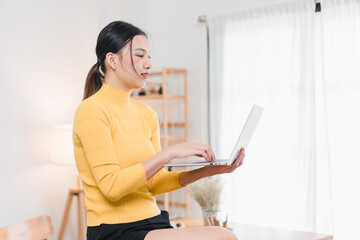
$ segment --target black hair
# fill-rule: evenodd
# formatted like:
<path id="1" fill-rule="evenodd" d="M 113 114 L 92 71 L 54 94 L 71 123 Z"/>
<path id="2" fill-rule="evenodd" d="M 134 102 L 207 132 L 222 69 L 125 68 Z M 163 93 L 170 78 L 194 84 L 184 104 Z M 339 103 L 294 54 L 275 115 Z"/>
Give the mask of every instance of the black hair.
<path id="1" fill-rule="evenodd" d="M 116 53 L 121 50 L 124 46 L 130 42 L 130 51 L 132 51 L 132 42 L 133 38 L 137 35 L 142 35 L 146 37 L 145 32 L 138 28 L 128 23 L 121 21 L 115 21 L 110 23 L 105 27 L 103 28 L 98 37 L 97 42 L 96 48 L 97 62 L 93 65 L 88 74 L 86 80 L 84 91 L 83 100 L 89 97 L 98 91 L 101 87 L 103 83 L 104 77 L 106 71 L 105 62 L 106 54 L 110 52 L 112 53 Z M 133 64 L 132 54 L 131 54 L 131 61 Z"/>

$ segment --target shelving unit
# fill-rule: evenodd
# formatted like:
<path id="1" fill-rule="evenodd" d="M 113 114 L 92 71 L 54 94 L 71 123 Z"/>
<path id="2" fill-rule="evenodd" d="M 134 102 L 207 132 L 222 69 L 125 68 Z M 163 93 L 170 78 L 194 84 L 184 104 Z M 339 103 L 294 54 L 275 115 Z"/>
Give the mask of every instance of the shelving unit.
<path id="1" fill-rule="evenodd" d="M 149 74 L 149 82 L 154 78 L 159 78 L 162 90 L 162 94 L 156 94 L 137 96 L 133 96 L 133 98 L 140 101 L 145 101 L 150 106 L 156 109 L 156 102 L 158 105 L 161 100 L 161 106 L 158 112 L 159 120 L 160 121 L 161 141 L 162 149 L 174 144 L 188 141 L 188 113 L 187 90 L 187 70 L 174 68 L 163 68 L 162 71 L 154 72 Z M 185 189 L 185 201 L 171 200 L 170 199 L 169 195 L 174 194 L 179 191 L 183 191 L 184 190 L 179 190 L 169 193 L 164 194 L 163 200 L 157 200 L 158 205 L 163 205 L 164 209 L 172 215 L 172 210 L 176 208 L 183 208 L 185 211 L 185 216 L 180 217 L 185 220 L 190 218 L 190 194 L 187 186 Z M 169 116 L 169 106 L 172 109 L 179 107 L 183 106 L 182 113 L 183 119 L 170 120 Z M 181 87 L 168 87 L 174 82 L 171 78 L 175 76 L 181 79 Z M 170 131 L 175 128 L 183 130 L 181 134 L 170 134 Z M 175 102 L 177 101 L 181 101 L 183 103 Z"/>

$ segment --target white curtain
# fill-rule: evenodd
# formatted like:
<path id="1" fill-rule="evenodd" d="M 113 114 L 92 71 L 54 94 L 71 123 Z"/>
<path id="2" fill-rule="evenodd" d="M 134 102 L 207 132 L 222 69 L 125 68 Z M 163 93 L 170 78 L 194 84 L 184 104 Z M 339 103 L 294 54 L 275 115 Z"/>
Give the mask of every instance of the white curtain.
<path id="1" fill-rule="evenodd" d="M 359 9 L 358 1 L 334 1 L 324 2 L 321 13 L 315 13 L 315 6 L 312 0 L 303 0 L 255 9 L 209 19 L 210 49 L 210 141 L 218 158 L 225 158 L 229 156 L 253 103 L 264 107 L 265 111 L 246 153 L 247 157 L 244 165 L 236 173 L 226 176 L 223 203 L 223 209 L 230 214 L 231 221 L 326 233 L 336 232 L 336 213 L 340 214 L 341 210 L 336 208 L 345 203 L 344 198 L 338 190 L 346 188 L 344 184 L 354 184 L 345 172 L 360 170 L 354 145 L 359 143 L 359 103 L 360 90 L 359 83 Z M 354 204 L 348 208 L 355 211 L 360 209 Z M 346 181 L 333 180 L 335 176 L 340 178 L 345 177 Z M 352 196 L 357 189 L 346 192 Z M 348 166 L 339 167 L 345 161 Z"/>
<path id="2" fill-rule="evenodd" d="M 334 232 L 335 239 L 356 239 L 360 223 L 360 159 L 358 151 L 360 143 L 360 0 L 354 0 L 330 1 L 322 0 L 322 12 L 319 18 L 320 37 L 319 38 L 322 48 L 318 47 L 322 52 L 322 66 L 318 68 L 323 70 L 319 81 L 323 82 L 325 108 L 327 115 L 327 121 L 329 149 L 328 154 L 331 165 L 331 181 L 333 200 Z"/>

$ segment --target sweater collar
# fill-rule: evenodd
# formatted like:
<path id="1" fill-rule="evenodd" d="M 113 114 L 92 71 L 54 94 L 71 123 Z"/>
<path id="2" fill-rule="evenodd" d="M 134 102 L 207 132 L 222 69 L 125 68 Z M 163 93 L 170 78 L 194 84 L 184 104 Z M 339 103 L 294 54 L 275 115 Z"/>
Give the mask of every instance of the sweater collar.
<path id="1" fill-rule="evenodd" d="M 109 84 L 103 83 L 103 84 L 100 90 L 101 90 L 104 95 L 115 101 L 120 103 L 121 102 L 129 103 L 130 101 L 130 96 L 131 92 L 129 92 L 116 88 Z"/>

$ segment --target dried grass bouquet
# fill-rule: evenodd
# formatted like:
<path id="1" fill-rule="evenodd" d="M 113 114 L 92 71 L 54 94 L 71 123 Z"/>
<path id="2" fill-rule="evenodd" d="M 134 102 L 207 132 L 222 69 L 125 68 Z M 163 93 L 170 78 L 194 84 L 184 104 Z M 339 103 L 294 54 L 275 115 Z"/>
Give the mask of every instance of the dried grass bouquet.
<path id="1" fill-rule="evenodd" d="M 202 209 L 203 210 L 219 210 L 221 191 L 222 193 L 222 183 L 220 177 L 216 176 L 216 177 L 212 176 L 214 177 L 210 177 L 204 178 L 195 182 L 190 185 L 190 189 L 189 189 L 192 197 L 198 202 Z"/>

